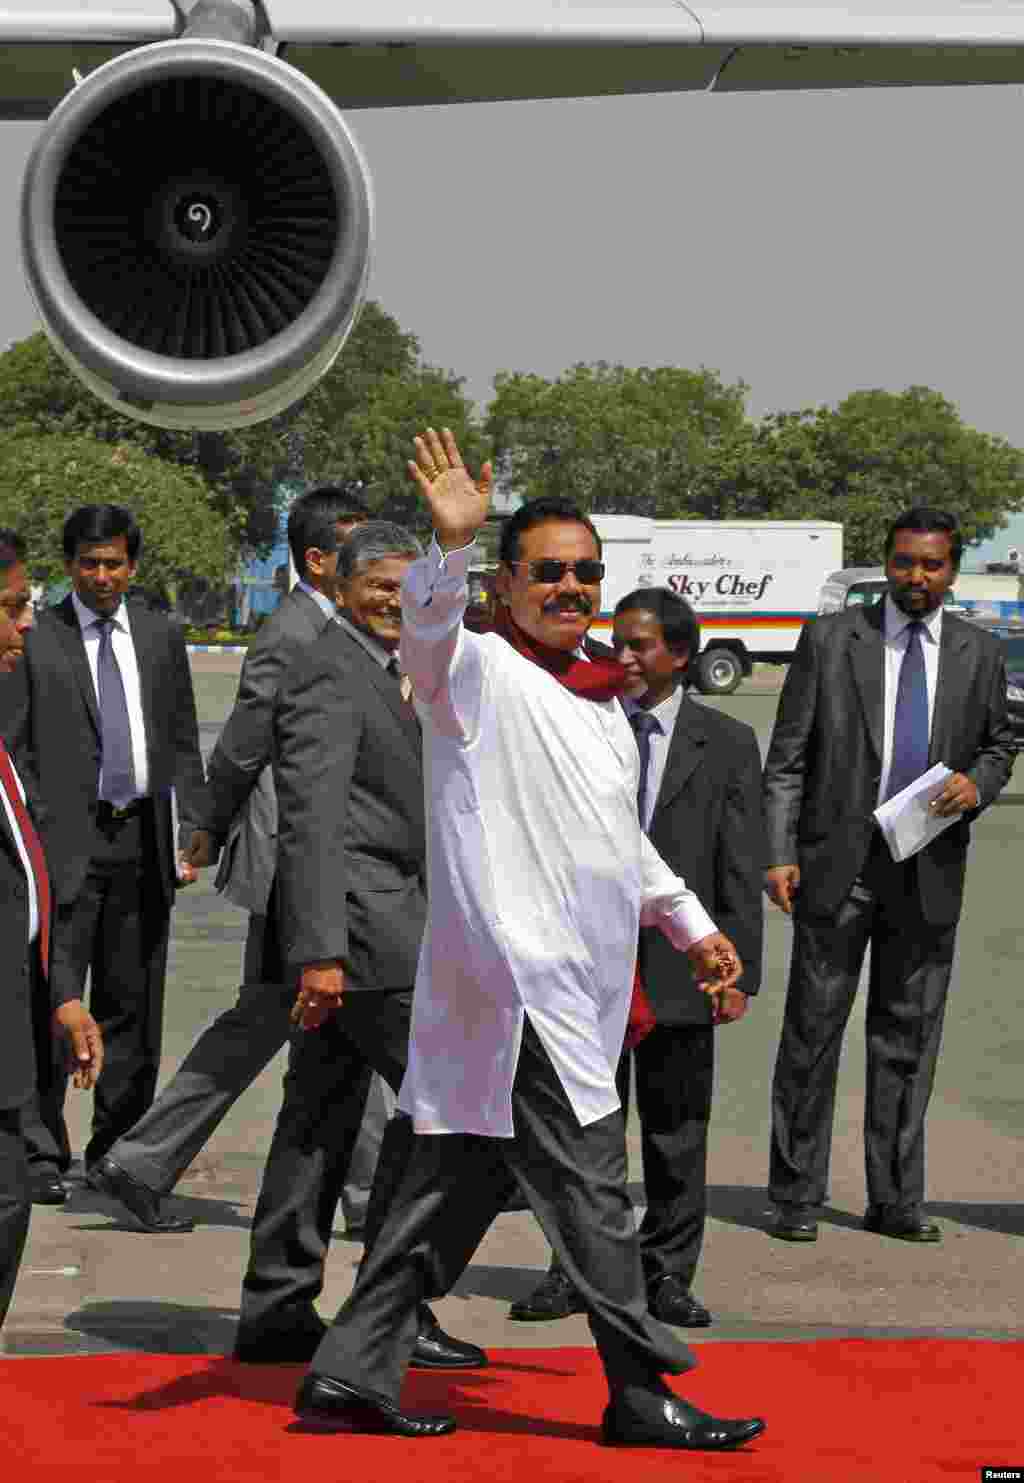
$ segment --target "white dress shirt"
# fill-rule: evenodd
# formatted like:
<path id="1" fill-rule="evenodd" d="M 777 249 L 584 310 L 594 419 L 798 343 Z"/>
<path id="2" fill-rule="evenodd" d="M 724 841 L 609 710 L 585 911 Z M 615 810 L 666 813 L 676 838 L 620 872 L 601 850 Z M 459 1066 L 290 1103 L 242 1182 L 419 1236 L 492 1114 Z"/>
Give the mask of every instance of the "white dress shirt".
<path id="1" fill-rule="evenodd" d="M 931 733 L 937 687 L 942 619 L 942 606 L 918 620 L 902 612 L 887 595 L 884 599 L 884 731 L 882 769 L 878 794 L 879 805 L 885 800 L 892 766 L 895 723 L 895 712 L 901 666 L 909 643 L 908 627 L 914 620 L 922 623 L 922 646 L 924 658 L 928 707 L 929 738 Z"/>
<path id="2" fill-rule="evenodd" d="M 442 555 L 434 542 L 427 556 L 411 564 L 404 579 L 401 667 L 411 679 L 424 733 L 429 912 L 416 978 L 408 1065 L 399 1102 L 419 1133 L 466 1133 L 502 1137 L 514 1136 L 511 1097 L 526 1013 L 551 1058 L 577 1118 L 584 1126 L 618 1109 L 615 1076 L 627 1023 L 640 925 L 658 925 L 680 950 L 717 930 L 693 892 L 661 859 L 640 828 L 636 805 L 640 761 L 633 732 L 619 701 L 595 702 L 578 696 L 496 634 L 472 634 L 462 625 L 473 546 Z"/>
<path id="3" fill-rule="evenodd" d="M 127 605 L 123 599 L 112 617 L 113 624 L 111 641 L 122 679 L 128 711 L 134 772 L 138 797 L 147 797 L 149 792 L 148 756 L 139 672 L 129 621 Z M 72 592 L 72 601 L 82 634 L 98 706 L 98 659 L 100 640 L 98 625 L 104 619 L 82 603 L 77 594 Z M 99 793 L 103 791 L 101 772 Z"/>
<path id="4" fill-rule="evenodd" d="M 334 601 L 301 578 L 296 585 L 309 597 L 313 600 L 323 613 L 330 619 L 337 619 L 337 610 Z"/>
<path id="5" fill-rule="evenodd" d="M 26 878 L 28 894 L 28 944 L 34 943 L 39 931 L 39 908 L 35 877 L 30 860 L 13 807 L 9 799 L 5 788 L 0 785 L 0 796 Z M 11 766 L 22 802 L 26 802 L 25 792 L 12 758 Z"/>
<path id="6" fill-rule="evenodd" d="M 649 832 L 667 762 L 668 755 L 683 696 L 683 686 L 677 684 L 670 695 L 656 705 L 649 708 L 646 712 L 658 722 L 658 729 L 652 730 L 650 736 L 649 763 L 644 812 L 641 824 L 645 832 Z M 627 716 L 631 716 L 632 712 L 644 708 L 630 704 L 627 708 Z"/>

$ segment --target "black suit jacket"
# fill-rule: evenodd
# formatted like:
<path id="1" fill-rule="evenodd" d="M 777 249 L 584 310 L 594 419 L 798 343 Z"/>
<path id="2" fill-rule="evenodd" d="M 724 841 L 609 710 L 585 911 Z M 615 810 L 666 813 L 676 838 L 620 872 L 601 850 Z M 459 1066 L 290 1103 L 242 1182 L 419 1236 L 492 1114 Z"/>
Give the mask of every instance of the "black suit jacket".
<path id="1" fill-rule="evenodd" d="M 293 968 L 315 961 L 341 959 L 349 986 L 370 989 L 398 989 L 412 986 L 426 918 L 425 873 L 425 823 L 420 729 L 411 704 L 401 698 L 399 682 L 339 625 L 332 625 L 294 663 L 279 692 L 274 723 L 274 774 L 279 809 L 277 870 L 279 923 L 284 960 Z"/>
<path id="2" fill-rule="evenodd" d="M 4 806 L 0 803 L 0 941 L 4 963 L 3 982 L 0 991 L 0 1108 L 8 1109 L 24 1104 L 36 1089 L 36 1036 L 49 1019 L 49 1009 L 58 1005 L 67 996 L 48 992 L 35 960 L 36 948 L 28 947 L 29 897 L 25 872 Z M 31 775 L 24 762 L 14 763 L 26 794 L 26 802 L 41 838 L 45 838 L 45 813 L 38 800 Z"/>
<path id="3" fill-rule="evenodd" d="M 811 620 L 803 629 L 784 684 L 763 780 L 768 866 L 798 863 L 801 873 L 799 908 L 823 917 L 834 914 L 864 867 L 873 835 L 884 740 L 884 603 Z M 975 626 L 947 612 L 943 615 L 929 760 L 968 775 L 978 787 L 982 808 L 991 803 L 1009 778 L 1016 750 L 1007 716 L 1005 670 L 998 639 Z M 966 815 L 915 857 L 922 913 L 936 927 L 954 922 L 960 913 L 971 819 Z"/>
<path id="4" fill-rule="evenodd" d="M 89 865 L 100 773 L 100 733 L 95 691 L 77 617 L 70 596 L 57 607 L 42 614 L 27 637 L 18 704 L 8 726 L 9 744 L 20 762 L 26 758 L 47 810 L 46 849 L 56 899 L 63 904 L 76 900 Z M 203 809 L 204 778 L 191 676 L 182 631 L 144 603 L 129 599 L 128 617 L 138 666 L 147 743 L 150 793 L 154 801 L 158 875 L 169 903 L 177 886 L 174 865 L 176 842 L 172 840 L 170 792 L 175 787 L 182 825 L 194 822 Z"/>
<path id="5" fill-rule="evenodd" d="M 683 696 L 648 834 L 659 854 L 695 891 L 717 927 L 734 942 L 745 966 L 739 987 L 747 994 L 757 994 L 761 981 L 763 949 L 761 763 L 756 737 L 750 726 Z M 696 987 L 688 960 L 655 928 L 643 928 L 640 935 L 639 965 L 645 991 L 659 1023 L 710 1025 L 712 1017 L 710 999 Z"/>

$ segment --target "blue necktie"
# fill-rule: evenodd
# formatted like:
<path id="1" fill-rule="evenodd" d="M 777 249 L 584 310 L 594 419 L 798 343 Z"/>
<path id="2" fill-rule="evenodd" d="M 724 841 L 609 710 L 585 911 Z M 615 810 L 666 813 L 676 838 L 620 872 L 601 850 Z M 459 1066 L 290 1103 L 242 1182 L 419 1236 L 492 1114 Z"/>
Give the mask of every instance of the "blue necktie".
<path id="1" fill-rule="evenodd" d="M 648 712 L 638 708 L 630 713 L 630 721 L 636 736 L 640 759 L 640 771 L 637 797 L 638 811 L 641 827 L 645 826 L 648 779 L 650 763 L 650 743 L 652 732 L 661 730 L 660 722 Z"/>
<path id="2" fill-rule="evenodd" d="M 891 797 L 906 787 L 927 770 L 929 749 L 929 720 L 926 675 L 922 636 L 924 626 L 915 620 L 907 628 L 908 641 L 900 669 L 895 707 L 892 760 L 886 796 Z"/>
<path id="3" fill-rule="evenodd" d="M 97 670 L 98 707 L 100 720 L 102 753 L 100 798 L 116 808 L 126 807 L 138 797 L 134 768 L 129 715 L 122 676 L 112 646 L 113 619 L 103 619 L 97 625 L 100 636 Z"/>

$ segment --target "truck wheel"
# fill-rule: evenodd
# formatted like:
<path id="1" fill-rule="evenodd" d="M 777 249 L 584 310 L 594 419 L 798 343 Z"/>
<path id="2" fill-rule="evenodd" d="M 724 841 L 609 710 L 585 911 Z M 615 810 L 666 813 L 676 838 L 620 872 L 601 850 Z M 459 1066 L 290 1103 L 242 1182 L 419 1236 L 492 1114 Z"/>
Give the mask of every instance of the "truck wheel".
<path id="1" fill-rule="evenodd" d="M 705 651 L 699 657 L 697 667 L 697 685 L 702 693 L 710 695 L 727 695 L 733 693 L 738 687 L 743 677 L 743 668 L 739 657 L 728 648 L 717 647 Z"/>

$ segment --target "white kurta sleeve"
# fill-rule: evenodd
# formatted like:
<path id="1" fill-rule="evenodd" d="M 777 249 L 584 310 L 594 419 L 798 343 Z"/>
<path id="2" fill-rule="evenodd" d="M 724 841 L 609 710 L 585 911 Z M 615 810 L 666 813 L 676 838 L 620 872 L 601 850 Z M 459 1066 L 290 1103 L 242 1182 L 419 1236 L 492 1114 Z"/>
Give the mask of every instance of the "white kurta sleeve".
<path id="1" fill-rule="evenodd" d="M 402 630 L 399 663 L 411 682 L 417 702 L 428 709 L 437 731 L 469 742 L 477 732 L 486 668 L 484 648 L 477 635 L 467 632 L 462 622 L 468 599 L 467 574 L 476 551 L 474 544 L 444 554 L 433 539 L 426 555 L 408 568 L 402 586 Z"/>
<path id="2" fill-rule="evenodd" d="M 693 891 L 688 888 L 682 878 L 673 873 L 647 837 L 642 835 L 642 872 L 641 926 L 658 926 L 677 949 L 684 950 L 694 943 L 718 930 Z"/>

